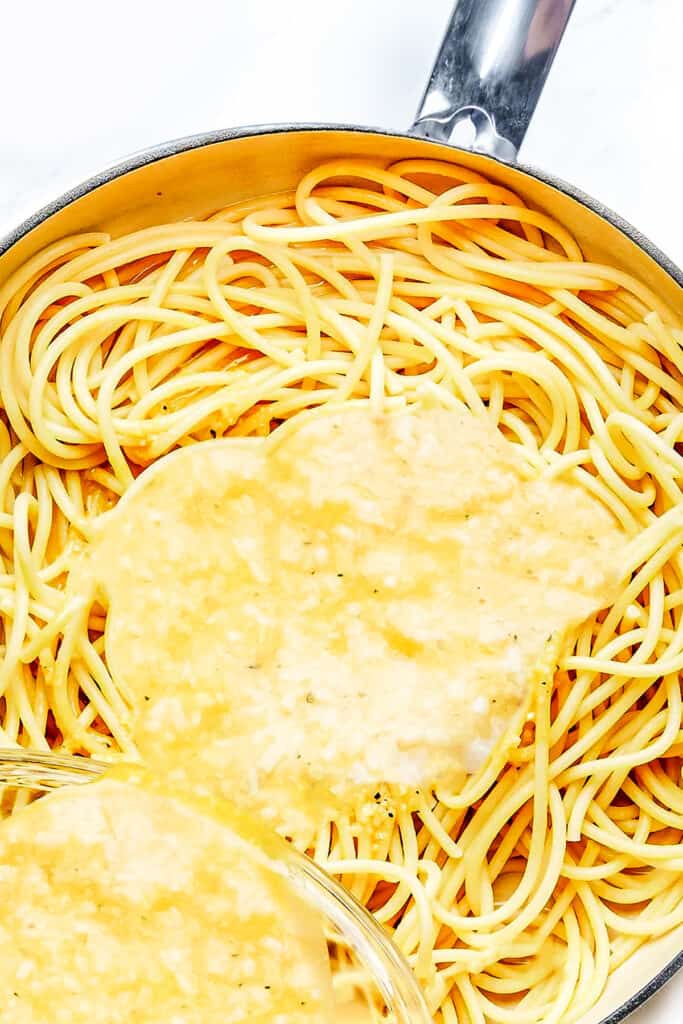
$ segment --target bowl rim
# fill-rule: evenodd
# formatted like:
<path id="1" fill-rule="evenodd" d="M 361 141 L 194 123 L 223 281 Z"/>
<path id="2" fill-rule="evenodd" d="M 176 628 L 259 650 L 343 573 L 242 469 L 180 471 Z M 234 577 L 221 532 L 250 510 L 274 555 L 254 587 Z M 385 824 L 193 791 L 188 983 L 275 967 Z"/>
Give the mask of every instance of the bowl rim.
<path id="1" fill-rule="evenodd" d="M 408 962 L 389 935 L 362 904 L 318 864 L 282 840 L 282 858 L 274 868 L 287 877 L 301 898 L 339 929 L 341 935 L 370 974 L 379 993 L 397 1024 L 431 1024 L 432 1017 L 417 979 Z M 108 763 L 92 758 L 0 747 L 0 788 L 5 786 L 30 789 L 45 793 L 55 792 L 76 785 L 80 786 L 105 778 L 107 770 L 131 764 L 120 760 Z"/>
<path id="2" fill-rule="evenodd" d="M 0 748 L 0 786 L 22 786 L 48 792 L 70 784 L 82 784 L 100 777 L 110 768 L 122 762 L 108 763 L 87 757 L 12 748 Z M 341 906 L 347 919 L 359 920 L 386 964 L 390 961 L 390 969 L 405 983 L 407 999 L 415 1000 L 415 1021 L 409 1017 L 410 1024 L 420 1024 L 419 1015 L 426 1024 L 432 1021 L 419 985 L 405 958 L 374 918 L 347 890 L 312 859 L 290 848 L 293 863 L 297 864 L 312 887 L 327 890 L 327 896 Z M 683 949 L 639 989 L 625 1000 L 623 1004 L 601 1019 L 599 1024 L 619 1024 L 648 1001 L 683 968 Z"/>

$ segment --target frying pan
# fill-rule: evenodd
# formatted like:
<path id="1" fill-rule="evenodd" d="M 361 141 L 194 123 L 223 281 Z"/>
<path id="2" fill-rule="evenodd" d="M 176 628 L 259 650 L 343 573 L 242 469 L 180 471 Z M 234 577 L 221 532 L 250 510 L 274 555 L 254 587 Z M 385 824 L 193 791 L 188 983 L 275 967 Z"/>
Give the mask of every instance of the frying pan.
<path id="1" fill-rule="evenodd" d="M 643 281 L 671 307 L 683 315 L 683 272 L 633 227 L 598 202 L 562 180 L 515 161 L 575 0 L 458 0 L 413 126 L 406 134 L 354 125 L 320 124 L 261 125 L 203 133 L 150 148 L 94 176 L 37 212 L 0 242 L 0 282 L 39 249 L 68 234 L 97 229 L 117 235 L 168 220 L 200 216 L 247 197 L 287 190 L 316 163 L 343 156 L 391 161 L 424 157 L 466 165 L 522 195 L 527 203 L 569 226 L 589 259 L 617 265 Z M 683 966 L 683 925 L 669 935 L 646 945 L 613 975 L 599 1003 L 579 1024 L 616 1024 L 643 1003 Z M 460 145 L 448 144 L 455 133 Z"/>

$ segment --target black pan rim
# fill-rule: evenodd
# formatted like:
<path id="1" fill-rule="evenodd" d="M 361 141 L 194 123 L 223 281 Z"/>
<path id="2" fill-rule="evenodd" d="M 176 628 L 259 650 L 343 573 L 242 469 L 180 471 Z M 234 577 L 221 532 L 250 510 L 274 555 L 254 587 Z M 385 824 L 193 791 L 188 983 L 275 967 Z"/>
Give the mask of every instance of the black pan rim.
<path id="1" fill-rule="evenodd" d="M 409 133 L 353 124 L 295 122 L 289 123 L 261 124 L 204 132 L 168 141 L 135 153 L 76 185 L 38 210 L 0 239 L 0 258 L 9 251 L 14 245 L 49 218 L 96 189 L 135 170 L 181 153 L 240 138 L 301 132 L 341 132 L 369 134 L 406 139 L 419 139 L 442 149 L 445 143 L 422 139 Z M 611 209 L 566 181 L 535 167 L 519 163 L 511 166 L 574 199 L 605 220 L 636 244 L 662 268 L 683 289 L 683 271 L 636 228 Z M 599 1024 L 619 1024 L 654 995 L 683 968 L 683 950 L 620 1007 L 602 1020 Z M 499 159 L 483 154 L 496 163 L 509 166 Z M 468 153 L 459 147 L 451 146 L 452 151 Z"/>
<path id="2" fill-rule="evenodd" d="M 683 967 L 683 949 L 660 971 L 643 986 L 640 990 L 635 993 L 620 1007 L 608 1016 L 602 1019 L 598 1024 L 619 1024 L 647 1002 L 663 988 Z"/>

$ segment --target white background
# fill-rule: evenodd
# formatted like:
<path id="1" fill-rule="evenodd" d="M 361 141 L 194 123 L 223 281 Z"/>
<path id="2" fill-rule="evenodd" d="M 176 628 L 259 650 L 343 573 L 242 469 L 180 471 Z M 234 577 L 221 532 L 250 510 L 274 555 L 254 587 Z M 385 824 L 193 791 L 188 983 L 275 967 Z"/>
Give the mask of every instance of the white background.
<path id="1" fill-rule="evenodd" d="M 167 0 L 3 0 L 0 13 L 0 234 L 70 185 L 129 152 L 172 137 L 230 125 L 297 120 L 355 122 L 400 129 L 410 124 L 450 11 L 452 0 Z M 676 263 L 683 264 L 683 132 L 680 125 L 683 94 L 683 0 L 579 0 L 520 158 L 555 172 L 607 203 L 651 237 Z M 683 976 L 632 1019 L 635 1024 L 678 1024 L 683 1018 Z"/>

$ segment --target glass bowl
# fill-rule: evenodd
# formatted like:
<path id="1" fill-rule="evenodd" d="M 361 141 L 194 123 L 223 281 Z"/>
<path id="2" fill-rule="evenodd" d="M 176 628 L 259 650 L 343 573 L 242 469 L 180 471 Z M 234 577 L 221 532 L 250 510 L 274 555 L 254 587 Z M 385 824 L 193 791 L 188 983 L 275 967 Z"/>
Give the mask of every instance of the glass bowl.
<path id="1" fill-rule="evenodd" d="M 376 1011 L 357 1012 L 348 1019 L 356 1024 L 371 1024 L 376 1021 L 386 1024 L 430 1024 L 432 1019 L 415 978 L 407 962 L 374 918 L 337 882 L 311 860 L 283 842 L 281 846 L 280 866 L 288 875 L 297 891 L 321 916 L 330 954 L 335 990 L 353 987 L 370 999 Z M 0 750 L 0 787 L 29 790 L 37 794 L 71 785 L 89 783 L 113 766 L 88 758 L 13 749 Z M 344 969 L 339 971 L 339 951 Z"/>

